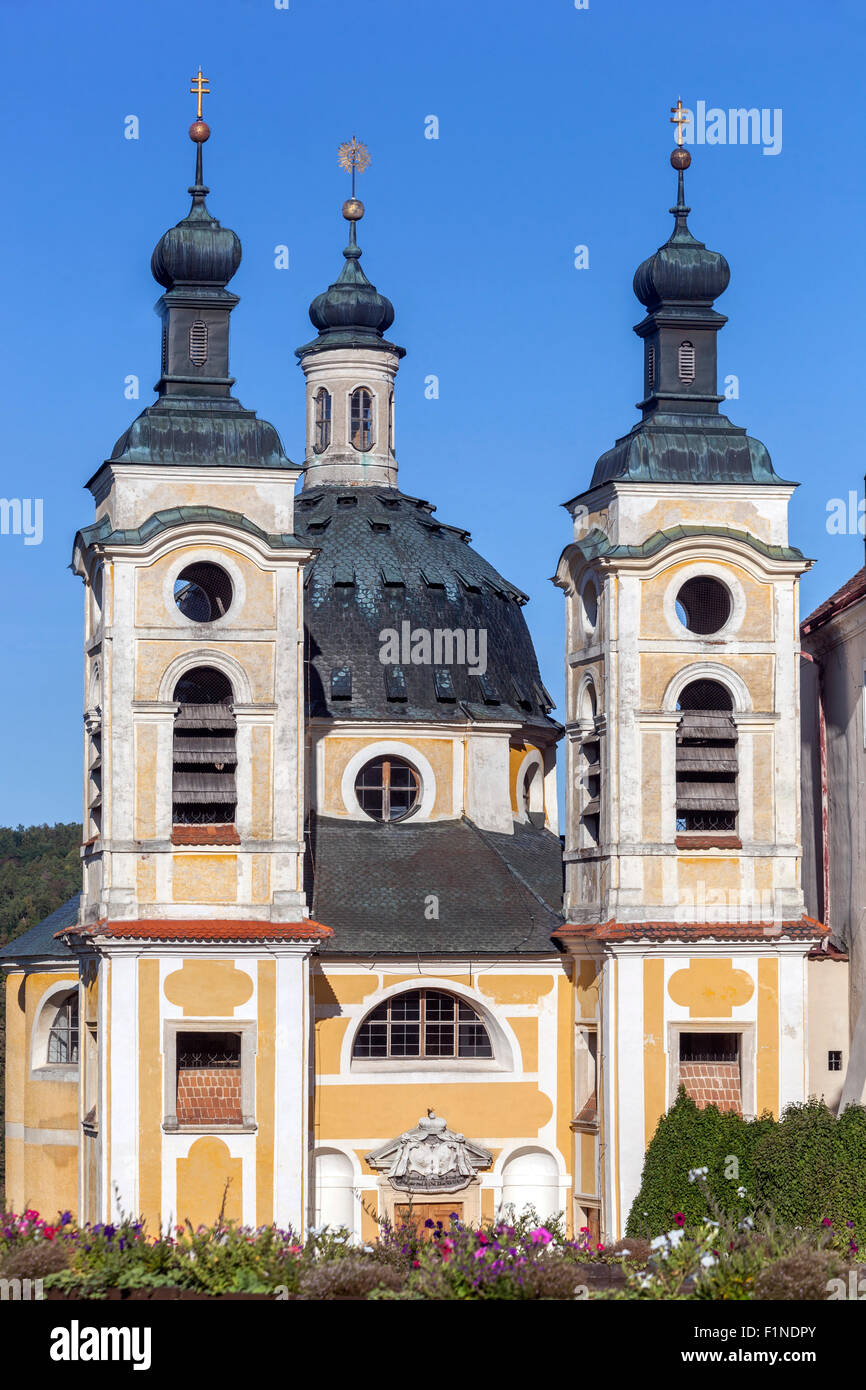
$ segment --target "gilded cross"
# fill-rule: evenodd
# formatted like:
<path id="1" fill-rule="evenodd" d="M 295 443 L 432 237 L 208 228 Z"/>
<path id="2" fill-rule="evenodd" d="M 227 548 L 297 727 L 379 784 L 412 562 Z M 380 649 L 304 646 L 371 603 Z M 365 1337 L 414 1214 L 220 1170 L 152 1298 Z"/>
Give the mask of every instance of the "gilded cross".
<path id="1" fill-rule="evenodd" d="M 197 95 L 197 120 L 202 120 L 202 96 L 210 94 L 208 85 L 209 79 L 203 78 L 201 67 L 199 67 L 197 76 L 192 79 L 193 84 L 190 89 L 191 94 Z"/>
<path id="2" fill-rule="evenodd" d="M 682 106 L 681 97 L 678 96 L 677 106 L 670 109 L 673 114 L 670 119 L 677 127 L 676 137 L 678 146 L 683 146 L 683 125 L 687 123 L 692 119 L 690 113 Z"/>

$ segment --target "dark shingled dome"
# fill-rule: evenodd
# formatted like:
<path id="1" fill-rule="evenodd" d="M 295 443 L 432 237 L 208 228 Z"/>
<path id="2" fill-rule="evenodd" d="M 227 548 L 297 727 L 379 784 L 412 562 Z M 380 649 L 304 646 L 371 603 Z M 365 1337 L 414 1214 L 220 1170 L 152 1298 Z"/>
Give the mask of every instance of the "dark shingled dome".
<path id="1" fill-rule="evenodd" d="M 541 682 L 536 655 L 522 609 L 527 598 L 470 548 L 468 532 L 437 522 L 431 504 L 405 495 L 395 489 L 330 485 L 305 490 L 296 504 L 296 535 L 320 552 L 307 572 L 305 612 L 308 666 L 307 695 L 309 715 L 390 720 L 513 720 L 556 727 L 547 714 L 553 705 Z M 382 664 L 380 633 L 387 628 L 401 633 L 404 621 L 412 629 L 487 632 L 487 669 L 484 676 L 471 675 L 466 664 Z"/>
<path id="2" fill-rule="evenodd" d="M 220 222 L 209 213 L 204 201 L 208 188 L 196 186 L 192 190 L 194 201 L 188 216 L 163 234 L 152 253 L 151 270 L 157 282 L 170 290 L 176 286 L 189 284 L 224 287 L 238 270 L 242 255 L 240 239 L 233 230 L 221 226 Z"/>

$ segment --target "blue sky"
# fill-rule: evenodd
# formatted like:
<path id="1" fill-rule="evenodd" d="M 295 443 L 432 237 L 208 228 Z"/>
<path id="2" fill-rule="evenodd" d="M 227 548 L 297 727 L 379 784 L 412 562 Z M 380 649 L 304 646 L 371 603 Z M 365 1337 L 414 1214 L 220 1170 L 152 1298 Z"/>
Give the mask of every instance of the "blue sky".
<path id="1" fill-rule="evenodd" d="M 767 444 L 779 473 L 802 482 L 791 507 L 791 540 L 820 562 L 802 585 L 804 614 L 863 564 L 862 538 L 826 533 L 827 501 L 864 488 L 861 441 L 864 183 L 863 12 L 858 4 L 734 0 L 664 8 L 634 0 L 535 0 L 293 0 L 281 11 L 269 0 L 152 0 L 145 6 L 47 2 L 3 9 L 1 98 L 6 216 L 2 220 L 4 417 L 0 497 L 44 498 L 44 540 L 37 547 L 0 535 L 4 680 L 0 689 L 0 824 L 80 818 L 82 586 L 67 570 L 74 530 L 92 519 L 92 499 L 82 486 L 151 395 L 160 350 L 149 255 L 162 232 L 186 214 L 192 169 L 190 76 L 200 62 L 213 89 L 205 111 L 214 133 L 205 151 L 210 210 L 240 234 L 245 258 L 231 286 L 243 299 L 233 316 L 232 363 L 238 397 L 277 425 L 291 458 L 303 457 L 303 389 L 293 349 L 311 336 L 306 307 L 340 268 L 346 176 L 336 166 L 336 145 L 356 131 L 374 157 L 358 188 L 368 210 L 360 234 L 367 274 L 396 304 L 393 338 L 409 350 L 398 377 L 397 449 L 403 490 L 436 502 L 441 519 L 470 528 L 476 548 L 532 597 L 527 612 L 546 682 L 562 709 L 563 599 L 549 581 L 570 526 L 559 504 L 587 486 L 596 457 L 635 422 L 641 383 L 641 345 L 630 329 L 642 315 L 630 287 L 635 266 L 667 238 L 674 190 L 668 110 L 680 92 L 686 105 L 782 109 L 782 151 L 766 156 L 759 145 L 696 146 L 687 185 L 693 232 L 730 260 L 732 284 L 717 306 L 731 319 L 719 341 L 720 376 L 737 375 L 740 393 L 727 413 Z M 274 269 L 274 246 L 289 245 L 290 269 Z M 140 377 L 141 400 L 124 399 L 124 378 Z M 574 246 L 589 247 L 589 269 L 574 269 Z M 424 399 L 427 375 L 440 377 L 440 399 Z M 126 116 L 139 117 L 139 140 L 124 139 Z M 424 139 L 427 116 L 439 118 L 439 140 Z"/>

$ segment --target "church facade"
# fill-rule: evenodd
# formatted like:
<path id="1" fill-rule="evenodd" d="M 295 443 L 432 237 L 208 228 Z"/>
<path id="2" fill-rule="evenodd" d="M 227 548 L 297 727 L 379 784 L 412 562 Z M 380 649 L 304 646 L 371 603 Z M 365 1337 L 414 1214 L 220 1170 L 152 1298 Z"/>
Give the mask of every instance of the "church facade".
<path id="1" fill-rule="evenodd" d="M 76 898 L 0 952 L 7 982 L 7 1204 L 74 1211 L 83 1222 L 141 1213 L 152 1229 L 171 1221 L 341 1225 L 369 1240 L 383 1218 L 491 1219 L 502 1207 L 564 1213 L 568 1228 L 613 1240 L 623 1231 L 649 1139 L 681 1083 L 702 1102 L 775 1113 L 825 1084 L 809 1061 L 810 1013 L 819 999 L 821 1027 L 843 1008 L 843 974 L 809 994 L 814 962 L 826 953 L 826 928 L 804 912 L 801 869 L 797 580 L 809 562 L 788 543 L 786 483 L 761 445 L 718 413 L 715 346 L 728 265 L 688 231 L 681 149 L 673 235 L 636 273 L 644 350 L 642 421 L 597 463 L 589 488 L 570 503 L 575 533 L 556 570 L 566 601 L 566 726 L 555 723 L 523 613 L 526 598 L 425 501 L 400 491 L 395 440 L 397 376 L 404 350 L 388 338 L 395 310 L 363 272 L 357 234 L 364 207 L 354 196 L 342 207 L 349 234 L 338 278 L 309 307 L 315 336 L 296 352 L 307 383 L 305 465 L 290 462 L 276 431 L 233 396 L 228 336 L 241 243 L 207 209 L 201 150 L 210 132 L 198 115 L 192 209 L 153 251 L 163 341 L 157 394 L 90 479 L 96 514 L 75 536 L 73 565 L 84 589 L 83 888 Z M 564 849 L 557 824 L 556 759 L 564 734 L 567 790 Z"/>

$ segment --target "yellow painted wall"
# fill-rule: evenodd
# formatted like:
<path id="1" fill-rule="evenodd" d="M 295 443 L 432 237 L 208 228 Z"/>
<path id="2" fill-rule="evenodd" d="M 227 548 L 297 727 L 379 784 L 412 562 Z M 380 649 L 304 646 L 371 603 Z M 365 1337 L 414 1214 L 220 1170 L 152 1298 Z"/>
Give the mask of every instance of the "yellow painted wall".
<path id="1" fill-rule="evenodd" d="M 192 1143 L 188 1157 L 176 1160 L 178 1223 L 190 1222 L 195 1229 L 199 1224 L 213 1225 L 221 1215 L 228 1221 L 240 1222 L 242 1218 L 242 1160 L 232 1158 L 227 1145 L 217 1136 L 205 1136 Z"/>
<path id="2" fill-rule="evenodd" d="M 771 654 L 754 653 L 738 655 L 727 653 L 719 655 L 719 664 L 738 674 L 747 686 L 754 710 L 764 712 L 773 710 L 773 683 L 774 659 Z M 665 692 L 672 679 L 684 666 L 683 655 L 658 652 L 640 654 L 641 688 L 641 702 L 643 709 L 660 710 Z"/>
<path id="3" fill-rule="evenodd" d="M 172 897 L 174 902 L 205 903 L 209 904 L 232 903 L 237 902 L 237 856 L 226 854 L 175 854 L 172 861 Z"/>
<path id="4" fill-rule="evenodd" d="M 758 582 L 742 567 L 714 560 L 738 580 L 744 592 L 746 608 L 742 623 L 736 634 L 737 641 L 773 641 L 773 584 Z M 641 637 L 650 639 L 671 636 L 670 628 L 664 613 L 664 596 L 671 583 L 688 568 L 693 567 L 694 561 L 691 557 L 678 564 L 672 565 L 643 583 L 641 587 Z"/>
<path id="5" fill-rule="evenodd" d="M 185 545 L 183 549 L 184 563 L 193 563 L 204 558 L 218 562 L 220 555 L 225 557 L 241 572 L 245 594 L 243 608 L 239 610 L 236 604 L 231 607 L 223 621 L 226 629 L 238 624 L 248 628 L 272 628 L 276 626 L 275 577 L 273 573 L 262 570 L 244 555 L 234 550 L 218 546 Z M 172 609 L 167 614 L 164 593 L 168 571 L 176 567 L 179 557 L 177 551 L 171 551 L 147 566 L 138 569 L 136 577 L 136 622 L 138 626 L 165 627 L 174 616 Z M 172 506 L 182 505 L 178 500 Z"/>
<path id="6" fill-rule="evenodd" d="M 780 1015 L 779 992 L 779 961 L 775 958 L 765 958 L 758 961 L 757 1046 L 756 1069 L 756 1111 L 758 1115 L 767 1109 L 777 1118 L 779 1113 L 779 1019 Z"/>
<path id="7" fill-rule="evenodd" d="M 232 641 L 208 642 L 197 644 L 201 652 L 216 651 L 225 653 L 236 660 L 248 675 L 253 702 L 271 702 L 274 697 L 274 648 L 272 642 Z M 139 700 L 157 700 L 160 684 L 167 667 L 179 656 L 189 652 L 189 641 L 159 640 L 145 639 L 137 643 L 135 698 Z"/>
<path id="8" fill-rule="evenodd" d="M 149 840 L 155 838 L 156 827 L 157 750 L 159 730 L 155 724 L 146 723 L 135 726 L 135 834 L 137 840 Z"/>
<path id="9" fill-rule="evenodd" d="M 341 792 L 342 778 L 347 765 L 354 756 L 370 744 L 370 738 L 344 737 L 332 735 L 324 739 L 324 784 L 322 790 L 322 814 L 340 817 L 348 816 Z M 437 739 L 413 737 L 408 727 L 406 732 L 399 735 L 399 741 L 422 754 L 432 766 L 436 783 L 436 795 L 432 813 L 433 818 L 447 818 L 453 815 L 453 741 L 447 738 Z"/>

